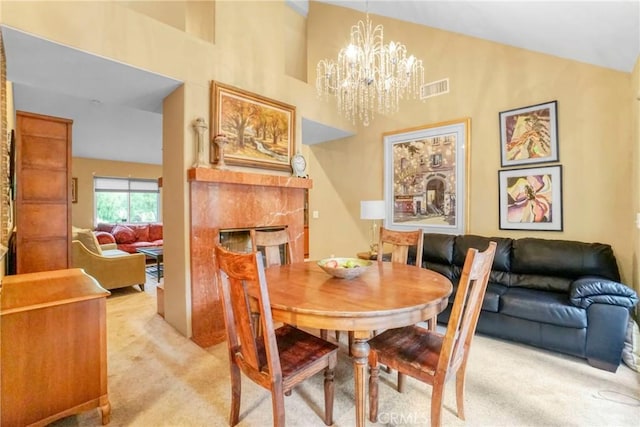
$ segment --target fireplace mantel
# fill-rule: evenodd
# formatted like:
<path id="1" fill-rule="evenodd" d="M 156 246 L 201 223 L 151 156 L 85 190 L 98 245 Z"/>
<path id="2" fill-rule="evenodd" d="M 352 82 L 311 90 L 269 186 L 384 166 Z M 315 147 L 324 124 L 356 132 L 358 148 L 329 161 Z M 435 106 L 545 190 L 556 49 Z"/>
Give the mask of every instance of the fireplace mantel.
<path id="1" fill-rule="evenodd" d="M 214 279 L 215 273 L 212 262 L 214 248 L 220 229 L 245 229 L 278 226 L 287 227 L 290 235 L 294 261 L 304 261 L 304 200 L 305 190 L 312 188 L 313 180 L 296 177 L 204 168 L 193 168 L 186 171 L 190 189 L 191 278 L 192 340 L 203 347 L 219 343 L 225 339 L 224 321 L 221 302 Z"/>
<path id="2" fill-rule="evenodd" d="M 211 182 L 233 184 L 253 185 L 271 187 L 303 188 L 307 189 L 312 187 L 312 181 L 309 179 L 299 178 L 290 176 L 272 175 L 253 173 L 225 170 L 220 170 L 208 168 L 193 168 L 188 170 L 188 181 Z"/>

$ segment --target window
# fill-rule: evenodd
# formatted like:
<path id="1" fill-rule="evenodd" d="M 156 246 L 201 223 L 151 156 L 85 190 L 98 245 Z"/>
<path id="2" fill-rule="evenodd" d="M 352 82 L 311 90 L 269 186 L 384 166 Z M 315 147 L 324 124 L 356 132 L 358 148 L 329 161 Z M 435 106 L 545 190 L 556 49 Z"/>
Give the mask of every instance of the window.
<path id="1" fill-rule="evenodd" d="M 117 178 L 95 177 L 94 181 L 95 219 L 96 223 L 137 222 L 154 222 L 159 221 L 159 189 L 157 180 Z"/>

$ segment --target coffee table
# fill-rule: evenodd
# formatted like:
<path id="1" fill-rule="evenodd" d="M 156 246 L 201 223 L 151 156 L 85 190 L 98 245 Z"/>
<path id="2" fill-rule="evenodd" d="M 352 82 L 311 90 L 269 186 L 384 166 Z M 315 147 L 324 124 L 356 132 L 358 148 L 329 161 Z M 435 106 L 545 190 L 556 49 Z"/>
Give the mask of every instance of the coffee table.
<path id="1" fill-rule="evenodd" d="M 163 246 L 157 247 L 148 247 L 140 248 L 136 249 L 138 253 L 142 253 L 148 257 L 154 259 L 156 263 L 156 270 L 157 278 L 158 282 L 159 282 L 163 272 L 161 266 L 163 263 Z"/>

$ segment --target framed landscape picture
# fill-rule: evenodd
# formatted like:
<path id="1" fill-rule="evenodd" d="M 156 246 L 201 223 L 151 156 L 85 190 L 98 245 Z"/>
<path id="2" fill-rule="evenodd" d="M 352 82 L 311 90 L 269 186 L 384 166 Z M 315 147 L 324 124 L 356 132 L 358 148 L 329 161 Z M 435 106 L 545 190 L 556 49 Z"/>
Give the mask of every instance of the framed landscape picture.
<path id="1" fill-rule="evenodd" d="M 554 166 L 504 170 L 499 171 L 499 229 L 562 231 L 563 227 L 562 198 L 562 170 L 561 165 Z"/>
<path id="2" fill-rule="evenodd" d="M 213 81 L 211 85 L 211 139 L 210 162 L 216 164 L 217 160 L 213 146 L 213 139 L 220 134 L 224 134 L 228 140 L 224 147 L 224 160 L 226 164 L 285 171 L 291 172 L 290 160 L 294 149 L 295 125 L 295 107 L 255 94 L 230 86 Z"/>
<path id="3" fill-rule="evenodd" d="M 421 228 L 426 232 L 454 234 L 463 234 L 467 231 L 468 215 L 468 178 L 470 131 L 470 118 L 465 118 L 383 134 L 384 148 L 384 186 L 386 207 L 385 222 L 386 227 L 400 230 Z"/>
<path id="4" fill-rule="evenodd" d="M 507 111 L 499 113 L 501 144 L 501 166 L 505 167 L 558 161 L 557 110 L 557 101 L 545 103 Z"/>

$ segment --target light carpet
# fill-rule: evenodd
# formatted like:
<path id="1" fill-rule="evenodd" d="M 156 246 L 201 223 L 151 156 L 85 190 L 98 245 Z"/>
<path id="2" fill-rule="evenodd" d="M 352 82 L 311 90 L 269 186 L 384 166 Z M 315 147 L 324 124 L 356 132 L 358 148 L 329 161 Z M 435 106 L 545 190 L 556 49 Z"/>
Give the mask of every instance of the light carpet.
<path id="1" fill-rule="evenodd" d="M 479 335 L 474 338 L 468 367 L 465 405 L 466 422 L 455 416 L 455 383 L 451 380 L 446 388 L 442 422 L 446 426 L 638 426 L 640 422 L 639 374 L 622 364 L 615 374 L 591 367 L 583 360 Z M 226 343 L 203 349 L 176 331 L 156 313 L 155 287 L 148 284 L 144 293 L 132 288 L 114 291 L 107 301 L 109 398 L 112 406 L 111 426 L 228 426 L 230 391 Z M 379 418 L 378 426 L 429 426 L 431 387 L 412 379 L 407 379 L 407 391 L 401 395 L 394 390 L 395 375 L 382 372 Z M 300 385 L 285 400 L 287 426 L 323 426 L 323 377 L 319 375 Z M 346 343 L 340 343 L 341 349 L 335 380 L 334 426 L 355 426 L 353 370 L 346 352 Z M 273 425 L 270 393 L 243 378 L 240 427 Z M 57 421 L 53 427 L 100 426 L 100 411 L 93 410 Z"/>

